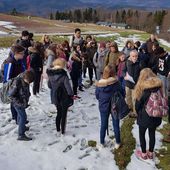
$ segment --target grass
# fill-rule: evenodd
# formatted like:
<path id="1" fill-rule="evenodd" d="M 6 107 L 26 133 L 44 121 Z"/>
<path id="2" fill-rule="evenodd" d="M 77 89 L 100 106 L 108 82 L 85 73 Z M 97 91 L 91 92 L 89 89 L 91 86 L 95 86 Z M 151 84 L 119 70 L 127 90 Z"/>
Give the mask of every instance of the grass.
<path id="1" fill-rule="evenodd" d="M 118 38 L 115 36 L 110 36 L 106 37 L 95 37 L 95 38 L 97 42 L 103 41 L 107 42 L 105 41 L 111 41 L 111 42 L 116 40 Z"/>
<path id="2" fill-rule="evenodd" d="M 133 125 L 135 120 L 134 118 L 126 118 L 126 120 L 125 118 L 122 126 L 121 129 L 121 139 L 122 145 L 119 149 L 114 151 L 113 154 L 114 152 L 116 164 L 118 165 L 120 170 L 122 170 L 126 169 L 126 168 L 128 164 L 131 160 L 131 156 L 133 153 L 134 148 L 135 150 L 135 144 L 136 142 L 132 134 Z"/>
<path id="3" fill-rule="evenodd" d="M 12 46 L 12 44 L 16 42 L 16 40 L 20 37 L 13 36 L 9 36 L 11 37 L 0 37 L 0 48 L 7 48 Z M 66 36 L 50 36 L 50 37 L 52 41 L 52 42 L 56 43 L 60 43 L 64 41 L 64 40 L 68 40 L 68 37 Z M 40 41 L 42 36 L 35 36 L 34 39 L 36 41 Z"/>
<path id="4" fill-rule="evenodd" d="M 160 169 L 165 170 L 170 170 L 170 143 L 167 143 L 163 142 L 163 147 L 164 145 L 163 149 L 159 150 L 159 153 L 157 153 L 158 158 L 160 161 L 160 163 L 156 166 Z M 163 137 L 167 137 L 167 132 L 170 131 L 170 124 L 168 123 L 164 125 L 163 129 L 160 130 L 160 131 L 163 136 Z M 167 121 L 167 119 L 164 120 Z"/>
<path id="5" fill-rule="evenodd" d="M 167 46 L 160 43 L 160 46 L 164 48 L 166 51 L 170 52 L 170 47 Z"/>

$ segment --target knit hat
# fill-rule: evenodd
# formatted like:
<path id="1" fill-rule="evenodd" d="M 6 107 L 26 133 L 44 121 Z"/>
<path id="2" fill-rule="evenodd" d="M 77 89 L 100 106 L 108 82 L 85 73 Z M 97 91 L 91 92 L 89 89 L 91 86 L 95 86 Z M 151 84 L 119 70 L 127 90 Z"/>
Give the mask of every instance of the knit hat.
<path id="1" fill-rule="evenodd" d="M 106 46 L 105 42 L 100 42 L 99 44 L 99 48 L 106 48 Z"/>

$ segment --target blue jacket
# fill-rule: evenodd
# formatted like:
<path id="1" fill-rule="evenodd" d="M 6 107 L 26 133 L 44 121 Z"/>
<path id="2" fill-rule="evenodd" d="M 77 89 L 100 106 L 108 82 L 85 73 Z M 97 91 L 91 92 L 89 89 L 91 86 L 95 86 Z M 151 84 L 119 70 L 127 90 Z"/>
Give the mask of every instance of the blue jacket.
<path id="1" fill-rule="evenodd" d="M 10 79 L 16 77 L 21 73 L 25 71 L 25 67 L 22 60 L 15 60 L 14 55 L 11 53 L 7 59 L 5 60 L 4 65 L 4 71 L 3 69 L 4 77 L 4 83 L 8 81 Z"/>
<path id="2" fill-rule="evenodd" d="M 99 82 L 95 85 L 97 86 L 96 89 L 96 97 L 99 102 L 99 108 L 100 112 L 102 112 L 106 113 L 110 112 L 110 106 L 111 98 L 114 92 L 119 91 L 120 91 L 121 94 L 124 95 L 123 92 L 123 91 L 119 82 L 116 78 L 113 78 L 111 77 L 107 79 L 103 79 L 99 80 Z"/>

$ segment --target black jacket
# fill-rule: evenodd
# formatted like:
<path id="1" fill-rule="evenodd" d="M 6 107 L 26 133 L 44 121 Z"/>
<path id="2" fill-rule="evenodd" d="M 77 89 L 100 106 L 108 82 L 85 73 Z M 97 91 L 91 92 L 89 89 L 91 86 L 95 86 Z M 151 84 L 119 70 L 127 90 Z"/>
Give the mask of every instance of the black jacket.
<path id="1" fill-rule="evenodd" d="M 30 67 L 35 71 L 33 72 L 38 73 L 42 74 L 43 70 L 43 59 L 39 53 L 31 53 L 30 58 Z"/>
<path id="2" fill-rule="evenodd" d="M 153 88 L 144 90 L 144 91 L 141 98 L 139 99 L 141 100 L 136 100 L 135 107 L 136 111 L 138 115 L 137 120 L 137 124 L 140 126 L 148 128 L 155 128 L 161 124 L 162 120 L 162 118 L 154 117 L 150 117 L 147 113 L 145 109 L 145 105 L 147 104 L 147 100 L 148 101 L 151 94 L 151 92 L 155 92 L 161 88 L 159 87 L 155 87 Z"/>
<path id="3" fill-rule="evenodd" d="M 29 84 L 24 81 L 22 77 L 17 77 L 12 84 L 12 86 L 9 90 L 9 96 L 11 97 L 13 105 L 16 106 L 26 108 L 28 107 L 28 103 L 30 95 Z"/>
<path id="4" fill-rule="evenodd" d="M 49 80 L 48 85 L 51 90 L 51 100 L 52 104 L 57 105 L 59 104 L 67 107 L 69 104 L 70 99 L 74 94 L 70 84 L 69 79 L 65 70 L 60 68 L 58 69 L 49 69 L 47 70 L 47 74 L 49 78 Z"/>
<path id="5" fill-rule="evenodd" d="M 125 82 L 126 86 L 130 88 L 131 89 L 133 89 L 135 86 L 138 80 L 140 72 L 140 65 L 138 60 L 136 63 L 131 62 L 133 61 L 127 60 L 125 65 L 124 74 L 126 75 L 127 72 L 133 79 L 135 83 L 133 83 L 127 80 Z"/>

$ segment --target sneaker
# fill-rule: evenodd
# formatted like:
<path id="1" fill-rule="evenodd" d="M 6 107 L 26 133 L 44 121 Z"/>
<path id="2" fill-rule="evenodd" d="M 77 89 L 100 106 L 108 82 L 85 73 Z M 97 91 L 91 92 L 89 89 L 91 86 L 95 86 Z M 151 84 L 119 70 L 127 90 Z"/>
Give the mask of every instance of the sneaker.
<path id="1" fill-rule="evenodd" d="M 154 157 L 154 152 L 147 151 L 147 155 L 149 159 L 153 159 Z"/>
<path id="2" fill-rule="evenodd" d="M 76 99 L 81 99 L 81 97 L 77 95 L 76 96 L 75 95 Z"/>
<path id="3" fill-rule="evenodd" d="M 121 145 L 117 143 L 116 142 L 115 147 L 116 150 L 120 148 Z"/>
<path id="4" fill-rule="evenodd" d="M 97 148 L 99 151 L 103 149 L 104 148 L 104 144 L 99 144 L 98 143 Z"/>
<path id="5" fill-rule="evenodd" d="M 83 86 L 79 86 L 79 91 L 80 91 L 84 92 L 83 88 L 81 87 Z"/>
<path id="6" fill-rule="evenodd" d="M 26 120 L 25 124 L 28 124 L 29 122 L 30 121 Z"/>
<path id="7" fill-rule="evenodd" d="M 33 139 L 29 137 L 24 134 L 23 136 L 18 136 L 17 140 L 22 141 L 29 141 Z"/>
<path id="8" fill-rule="evenodd" d="M 56 135 L 57 137 L 61 137 L 61 132 L 59 131 L 57 131 Z"/>
<path id="9" fill-rule="evenodd" d="M 138 158 L 142 160 L 147 160 L 148 158 L 148 157 L 147 153 L 143 153 L 142 151 L 138 150 L 136 150 L 135 153 Z"/>

